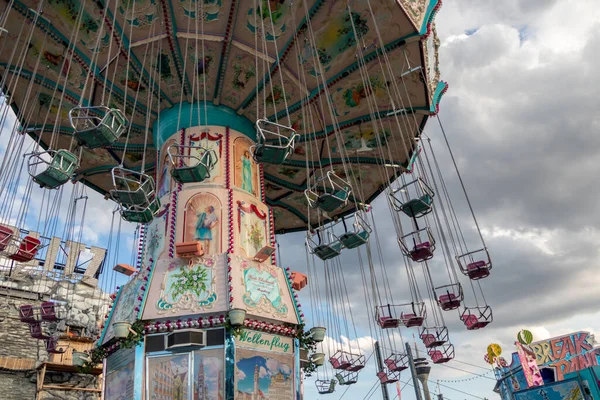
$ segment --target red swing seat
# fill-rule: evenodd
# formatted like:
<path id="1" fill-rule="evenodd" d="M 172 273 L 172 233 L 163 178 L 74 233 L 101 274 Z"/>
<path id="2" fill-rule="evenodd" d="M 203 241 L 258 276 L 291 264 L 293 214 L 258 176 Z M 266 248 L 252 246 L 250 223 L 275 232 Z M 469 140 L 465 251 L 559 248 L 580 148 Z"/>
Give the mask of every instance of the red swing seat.
<path id="1" fill-rule="evenodd" d="M 12 238 L 13 238 L 14 232 L 11 228 L 4 226 L 0 226 L 0 251 L 4 251 L 6 248 L 10 243 Z"/>
<path id="2" fill-rule="evenodd" d="M 442 310 L 446 311 L 456 309 L 460 306 L 461 302 L 460 298 L 455 294 L 453 293 L 448 293 L 440 296 L 438 300 L 438 301 Z"/>
<path id="3" fill-rule="evenodd" d="M 404 370 L 408 369 L 408 359 L 407 355 L 402 353 L 392 354 L 391 356 L 384 360 L 384 363 L 388 369 L 388 370 L 396 372 L 400 372 Z"/>
<path id="4" fill-rule="evenodd" d="M 403 324 L 407 327 L 419 327 L 423 324 L 424 318 L 423 316 L 418 316 L 412 313 L 406 313 L 402 312 L 401 314 L 401 318 L 400 318 Z"/>
<path id="5" fill-rule="evenodd" d="M 378 323 L 379 325 L 382 329 L 395 328 L 399 327 L 400 321 L 400 320 L 396 318 L 392 318 L 391 316 L 383 316 L 379 318 L 378 319 Z"/>
<path id="6" fill-rule="evenodd" d="M 486 277 L 490 275 L 490 269 L 486 261 L 480 260 L 467 265 L 467 272 L 470 279 L 475 280 L 481 279 Z"/>
<path id="7" fill-rule="evenodd" d="M 330 363 L 334 369 L 341 369 L 345 370 L 351 366 L 351 364 L 350 360 L 346 359 L 343 354 L 343 353 L 337 356 L 336 355 L 332 356 L 329 360 Z"/>
<path id="8" fill-rule="evenodd" d="M 387 384 L 394 383 L 398 381 L 398 376 L 395 374 L 390 374 L 384 371 L 381 371 L 377 373 L 377 377 L 378 377 L 381 383 Z"/>
<path id="9" fill-rule="evenodd" d="M 58 345 L 58 341 L 57 339 L 53 337 L 48 337 L 50 338 L 45 339 L 46 349 L 47 352 L 51 354 L 63 354 L 67 351 L 67 347 L 57 347 Z"/>
<path id="10" fill-rule="evenodd" d="M 55 305 L 53 302 L 43 302 L 40 307 L 41 311 L 41 319 L 47 321 L 55 321 L 59 319 L 57 316 Z"/>
<path id="11" fill-rule="evenodd" d="M 44 340 L 49 338 L 51 338 L 43 333 L 42 325 L 38 322 L 29 325 L 30 333 L 31 337 L 36 339 L 40 339 Z"/>
<path id="12" fill-rule="evenodd" d="M 25 236 L 21 241 L 18 249 L 16 253 L 7 257 L 18 262 L 27 262 L 32 260 L 35 256 L 40 246 L 41 242 L 36 238 L 29 236 Z"/>
<path id="13" fill-rule="evenodd" d="M 413 249 L 409 252 L 409 256 L 412 260 L 416 262 L 420 262 L 428 260 L 433 257 L 433 252 L 431 244 L 429 241 L 417 244 L 416 244 Z"/>
<path id="14" fill-rule="evenodd" d="M 39 322 L 35 314 L 35 310 L 33 306 L 31 305 L 21 305 L 19 308 L 19 313 L 20 321 L 26 323 L 30 324 L 37 323 Z"/>
<path id="15" fill-rule="evenodd" d="M 428 353 L 431 358 L 433 363 L 436 364 L 440 364 L 445 363 L 453 359 L 454 358 L 450 356 L 445 354 L 441 351 L 436 349 L 432 350 L 431 349 Z"/>

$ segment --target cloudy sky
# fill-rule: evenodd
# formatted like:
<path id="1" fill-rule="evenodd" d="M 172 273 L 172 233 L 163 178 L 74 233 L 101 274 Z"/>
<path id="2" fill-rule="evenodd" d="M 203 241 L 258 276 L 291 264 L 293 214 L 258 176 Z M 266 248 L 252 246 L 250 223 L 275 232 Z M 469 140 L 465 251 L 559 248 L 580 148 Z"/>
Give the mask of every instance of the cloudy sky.
<path id="1" fill-rule="evenodd" d="M 494 309 L 494 323 L 484 330 L 469 333 L 459 324 L 455 315 L 445 315 L 456 350 L 456 361 L 433 368 L 430 377 L 432 387 L 439 378 L 444 398 L 455 399 L 498 398 L 492 391 L 494 383 L 483 361 L 486 347 L 491 342 L 501 343 L 507 356 L 517 333 L 523 327 L 532 330 L 537 340 L 578 330 L 600 331 L 598 253 L 600 217 L 599 186 L 595 184 L 600 171 L 600 85 L 596 76 L 600 65 L 600 12 L 596 0 L 454 0 L 445 2 L 437 17 L 437 26 L 442 45 L 440 52 L 442 77 L 450 87 L 441 104 L 440 118 L 448 135 L 493 259 L 493 274 L 483 284 L 487 300 Z M 400 288 L 406 275 L 403 268 L 394 259 L 400 257 L 398 247 L 384 234 L 393 232 L 386 205 L 380 198 L 374 205 L 376 224 L 382 238 L 388 273 Z M 343 387 L 323 398 L 364 399 L 376 381 L 374 366 L 362 371 L 359 382 L 346 393 Z M 303 253 L 302 236 L 290 234 L 279 238 L 284 264 L 302 272 L 305 268 L 297 254 Z M 353 288 L 362 285 L 356 260 L 346 256 L 342 261 L 346 284 Z M 365 343 L 369 334 L 364 302 L 351 300 L 352 311 Z M 426 131 L 438 153 L 445 151 L 436 121 L 431 119 Z M 307 398 L 318 398 L 312 380 L 306 383 Z M 402 400 L 414 399 L 413 389 L 409 384 L 402 392 Z M 459 187 L 454 175 L 446 174 L 447 184 L 453 188 Z M 469 381 L 447 382 L 475 377 L 458 369 L 486 375 Z M 302 303 L 309 304 L 306 289 L 301 297 Z M 369 355 L 373 350 L 363 343 L 362 351 Z M 410 376 L 405 372 L 400 380 L 407 382 Z M 316 285 L 315 277 L 309 277 L 309 284 Z M 404 338 L 412 336 L 412 331 L 405 331 Z M 395 386 L 389 386 L 394 398 Z M 370 398 L 381 398 L 380 392 Z"/>

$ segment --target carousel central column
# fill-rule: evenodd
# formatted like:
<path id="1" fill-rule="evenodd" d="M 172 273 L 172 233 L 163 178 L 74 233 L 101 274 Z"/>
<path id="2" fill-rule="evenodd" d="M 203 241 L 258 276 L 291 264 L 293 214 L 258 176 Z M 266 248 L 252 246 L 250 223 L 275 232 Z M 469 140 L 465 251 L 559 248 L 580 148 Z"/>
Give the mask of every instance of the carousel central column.
<path id="1" fill-rule="evenodd" d="M 275 265 L 272 214 L 265 202 L 262 168 L 252 157 L 255 133 L 253 123 L 225 107 L 208 106 L 208 122 L 197 118 L 205 113 L 198 105 L 184 104 L 181 110 L 177 107 L 163 112 L 154 128 L 154 142 L 157 148 L 156 188 L 162 207 L 157 217 L 147 226 L 142 266 L 151 270 L 144 298 L 141 319 L 146 322 L 146 398 L 170 392 L 184 399 L 222 398 L 227 399 L 255 399 L 262 393 L 273 399 L 288 399 L 298 397 L 300 383 L 297 353 L 294 337 L 301 320 L 287 271 Z"/>

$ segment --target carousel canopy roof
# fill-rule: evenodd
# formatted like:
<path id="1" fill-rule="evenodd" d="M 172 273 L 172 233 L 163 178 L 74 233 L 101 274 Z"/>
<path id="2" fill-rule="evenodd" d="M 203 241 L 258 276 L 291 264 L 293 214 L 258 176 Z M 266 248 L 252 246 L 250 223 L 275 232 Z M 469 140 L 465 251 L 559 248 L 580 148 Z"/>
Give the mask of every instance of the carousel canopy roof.
<path id="1" fill-rule="evenodd" d="M 267 204 L 274 207 L 277 232 L 306 229 L 308 216 L 304 188 L 318 170 L 332 169 L 342 178 L 350 172 L 360 187 L 355 188 L 349 205 L 325 217 L 330 219 L 353 211 L 358 203 L 368 203 L 403 170 L 415 149 L 415 141 L 430 114 L 436 113 L 437 104 L 446 87 L 439 79 L 437 55 L 438 42 L 432 21 L 440 0 L 273 1 L 199 0 L 0 0 L 3 26 L 0 65 L 3 88 L 25 131 L 47 148 L 73 148 L 73 132 L 67 115 L 76 105 L 107 106 L 123 110 L 130 123 L 129 133 L 108 147 L 92 150 L 83 148 L 78 178 L 104 195 L 112 188 L 111 169 L 122 163 L 126 168 L 153 171 L 156 161 L 157 122 L 163 110 L 177 108 L 180 103 L 196 103 L 204 110 L 220 109 L 253 123 L 261 117 L 289 124 L 301 135 L 293 156 L 282 165 L 264 165 Z M 178 127 L 190 126 L 183 119 Z M 206 125 L 213 124 L 209 112 Z"/>

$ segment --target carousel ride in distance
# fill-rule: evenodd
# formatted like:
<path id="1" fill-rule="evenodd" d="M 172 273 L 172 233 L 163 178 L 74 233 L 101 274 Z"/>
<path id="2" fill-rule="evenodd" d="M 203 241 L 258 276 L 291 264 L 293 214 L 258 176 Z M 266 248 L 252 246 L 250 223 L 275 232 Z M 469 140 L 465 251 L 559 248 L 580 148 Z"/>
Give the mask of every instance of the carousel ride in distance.
<path id="1" fill-rule="evenodd" d="M 72 359 L 83 368 L 105 365 L 104 398 L 153 399 L 284 399 L 299 398 L 308 378 L 322 395 L 358 381 L 368 356 L 348 340 L 337 348 L 340 337 L 357 338 L 340 255 L 353 252 L 361 267 L 372 336 L 382 343 L 384 361 L 373 378 L 384 384 L 397 382 L 408 365 L 400 331 L 415 333 L 433 364 L 449 362 L 455 354 L 445 318 L 457 318 L 467 330 L 482 329 L 492 322 L 492 311 L 483 294 L 480 281 L 490 275 L 492 264 L 459 174 L 463 198 L 452 199 L 430 139 L 422 134 L 427 121 L 437 116 L 439 102 L 447 88 L 438 71 L 438 41 L 434 21 L 441 0 L 98 0 L 1 0 L 0 5 L 0 77 L 5 103 L 2 109 L 2 143 L 8 143 L 0 172 L 3 210 L 19 208 L 18 217 L 0 226 L 0 251 L 16 263 L 31 263 L 44 248 L 42 240 L 26 233 L 25 226 L 47 225 L 46 216 L 29 214 L 27 204 L 36 193 L 52 213 L 67 186 L 75 185 L 74 193 L 99 192 L 123 220 L 138 225 L 134 258 L 129 264 L 115 258 L 99 275 L 127 277 L 127 283 L 118 287 L 93 349 Z M 397 237 L 400 265 L 385 265 L 371 201 L 383 196 Z M 54 339 L 44 334 L 45 325 L 60 318 L 60 304 L 51 299 L 40 306 L 24 305 L 19 309 L 21 321 L 52 351 Z M 275 235 L 305 231 L 306 263 L 299 273 L 278 264 Z M 390 276 L 403 267 L 409 291 L 400 293 L 390 286 Z M 311 294 L 311 319 L 304 315 L 296 293 L 306 287 Z M 473 221 L 460 221 L 454 207 L 459 200 L 470 207 Z M 465 224 L 477 226 L 476 241 L 462 231 Z M 440 142 L 454 159 L 444 132 Z M 85 225 L 94 229 L 94 215 L 87 215 Z M 310 280 L 327 282 L 325 293 Z M 17 202 L 17 187 L 26 201 Z"/>

